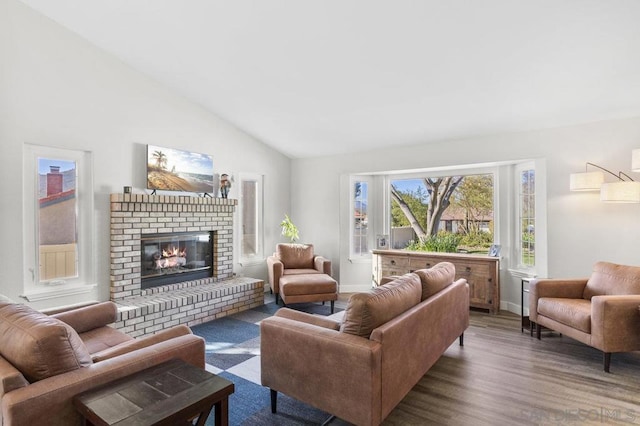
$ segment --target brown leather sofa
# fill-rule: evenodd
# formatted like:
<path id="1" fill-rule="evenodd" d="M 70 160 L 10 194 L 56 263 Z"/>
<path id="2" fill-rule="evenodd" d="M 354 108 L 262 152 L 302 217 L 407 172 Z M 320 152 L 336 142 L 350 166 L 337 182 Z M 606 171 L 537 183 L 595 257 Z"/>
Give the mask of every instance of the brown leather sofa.
<path id="1" fill-rule="evenodd" d="M 0 302 L 0 401 L 1 407 L 0 422 L 3 426 L 44 424 L 49 425 L 80 425 L 81 421 L 72 404 L 73 396 L 87 390 L 174 358 L 178 358 L 204 369 L 204 339 L 192 334 L 187 326 L 178 326 L 141 339 L 135 339 L 107 325 L 116 321 L 116 305 L 111 302 L 105 302 L 51 315 L 47 315 L 20 304 L 6 302 Z"/>
<path id="2" fill-rule="evenodd" d="M 620 265 L 606 262 L 597 262 L 589 278 L 569 279 L 537 279 L 530 282 L 529 305 L 530 320 L 536 324 L 537 339 L 541 339 L 541 326 L 549 328 L 602 351 L 604 371 L 609 372 L 610 367 L 611 353 L 640 350 L 640 317 L 638 309 L 640 305 L 640 267 Z"/>
<path id="3" fill-rule="evenodd" d="M 281 392 L 349 422 L 359 425 L 379 425 L 454 341 L 462 336 L 469 323 L 469 287 L 464 278 L 454 282 L 455 268 L 450 262 L 397 278 L 366 293 L 355 294 L 350 297 L 341 322 L 328 318 L 282 308 L 275 315 L 261 322 L 261 385 L 271 388 L 272 412 L 277 410 L 277 392 Z"/>

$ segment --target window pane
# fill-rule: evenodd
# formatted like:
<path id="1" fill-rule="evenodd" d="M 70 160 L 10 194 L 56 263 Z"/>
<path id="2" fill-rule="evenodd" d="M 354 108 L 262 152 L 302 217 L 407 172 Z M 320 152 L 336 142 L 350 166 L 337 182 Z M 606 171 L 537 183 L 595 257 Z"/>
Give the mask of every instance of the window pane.
<path id="1" fill-rule="evenodd" d="M 529 267 L 535 266 L 535 170 L 523 170 L 520 175 L 520 192 L 519 196 L 520 208 L 521 239 L 520 250 L 520 262 L 522 266 Z"/>
<path id="2" fill-rule="evenodd" d="M 39 278 L 40 282 L 56 279 L 73 278 L 78 276 L 77 224 L 76 171 L 76 163 L 71 161 L 43 158 L 38 158 L 38 228 Z"/>
<path id="3" fill-rule="evenodd" d="M 242 255 L 248 257 L 255 256 L 259 253 L 258 246 L 258 186 L 257 181 L 243 180 L 241 184 L 242 198 Z"/>
<path id="4" fill-rule="evenodd" d="M 353 255 L 359 256 L 368 255 L 368 218 L 367 214 L 368 200 L 368 186 L 367 182 L 359 181 L 354 182 L 353 229 L 353 247 L 352 251 Z"/>
<path id="5" fill-rule="evenodd" d="M 486 254 L 494 241 L 493 234 L 493 207 L 494 189 L 492 173 L 479 175 L 427 177 L 405 179 L 396 179 L 391 181 L 391 242 L 394 249 L 408 248 L 412 250 L 481 253 Z"/>

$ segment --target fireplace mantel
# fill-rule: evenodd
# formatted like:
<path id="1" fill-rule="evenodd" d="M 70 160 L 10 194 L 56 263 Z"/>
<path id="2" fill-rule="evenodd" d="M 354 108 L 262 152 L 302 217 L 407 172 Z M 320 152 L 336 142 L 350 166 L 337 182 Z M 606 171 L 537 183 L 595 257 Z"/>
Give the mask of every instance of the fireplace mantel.
<path id="1" fill-rule="evenodd" d="M 134 337 L 148 335 L 179 324 L 190 326 L 259 306 L 264 303 L 264 282 L 258 279 L 233 276 L 233 217 L 238 200 L 206 197 L 129 194 L 111 194 L 111 299 L 118 305 L 118 319 L 114 326 Z M 213 276 L 143 289 L 141 287 L 141 235 L 177 233 L 182 232 L 210 232 L 213 239 Z"/>
<path id="2" fill-rule="evenodd" d="M 206 284 L 232 278 L 233 274 L 233 216 L 238 200 L 207 197 L 176 195 L 110 194 L 111 206 L 111 299 L 115 301 L 197 285 Z M 214 273 L 212 277 L 146 289 L 141 289 L 141 272 L 140 268 L 141 248 L 141 234 L 158 234 L 203 231 L 211 232 L 215 235 L 213 261 L 213 269 Z"/>

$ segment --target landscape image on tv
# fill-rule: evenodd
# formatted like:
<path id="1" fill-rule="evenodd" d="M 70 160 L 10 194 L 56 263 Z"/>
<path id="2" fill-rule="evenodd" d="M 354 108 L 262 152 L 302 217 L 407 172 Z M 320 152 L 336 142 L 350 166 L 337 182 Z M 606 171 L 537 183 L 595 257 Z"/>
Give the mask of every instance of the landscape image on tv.
<path id="1" fill-rule="evenodd" d="M 197 153 L 151 145 L 147 145 L 147 189 L 160 190 L 214 193 L 214 185 L 213 162 L 212 157 L 206 154 Z"/>

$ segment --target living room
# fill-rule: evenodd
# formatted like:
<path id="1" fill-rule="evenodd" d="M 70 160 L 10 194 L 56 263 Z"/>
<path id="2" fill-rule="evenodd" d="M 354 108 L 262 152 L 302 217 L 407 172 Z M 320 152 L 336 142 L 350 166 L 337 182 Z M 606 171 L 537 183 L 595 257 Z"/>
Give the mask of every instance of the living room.
<path id="1" fill-rule="evenodd" d="M 545 209 L 536 226 L 537 242 L 536 274 L 549 277 L 587 276 L 596 262 L 604 260 L 627 265 L 638 265 L 635 243 L 640 237 L 637 204 L 602 203 L 596 193 L 578 193 L 569 191 L 569 175 L 584 170 L 588 161 L 639 179 L 631 171 L 631 152 L 640 147 L 640 114 L 636 33 L 629 33 L 608 62 L 603 60 L 606 55 L 595 55 L 601 62 L 577 62 L 560 77 L 567 83 L 587 69 L 598 69 L 603 79 L 593 79 L 590 85 L 565 86 L 568 92 L 585 90 L 579 111 L 557 104 L 545 126 L 507 125 L 484 132 L 429 135 L 402 138 L 406 143 L 348 152 L 330 153 L 296 156 L 281 152 L 204 107 L 195 88 L 188 96 L 145 74 L 30 7 L 18 0 L 0 0 L 0 48 L 1 78 L 0 151 L 4 162 L 0 190 L 5 200 L 0 207 L 0 233 L 9 247 L 5 254 L 6 267 L 0 273 L 1 293 L 39 309 L 110 300 L 110 196 L 130 185 L 135 193 L 147 193 L 145 182 L 146 145 L 150 144 L 212 154 L 216 173 L 228 173 L 236 178 L 246 172 L 264 177 L 263 250 L 267 256 L 282 239 L 279 224 L 287 213 L 301 230 L 301 241 L 313 243 L 317 251 L 332 260 L 338 281 L 346 293 L 370 288 L 371 263 L 352 261 L 346 231 L 349 225 L 348 198 L 349 178 L 354 175 L 381 176 L 392 172 L 460 168 L 491 168 L 498 171 L 497 219 L 502 250 L 501 269 L 501 309 L 520 313 L 520 279 L 507 271 L 512 267 L 513 223 L 512 165 L 527 161 L 535 162 Z M 90 152 L 92 159 L 93 198 L 94 278 L 84 292 L 61 296 L 47 287 L 44 296 L 25 299 L 31 275 L 24 232 L 33 222 L 24 212 L 32 201 L 25 186 L 25 144 Z M 268 281 L 265 261 L 244 263 L 235 255 L 234 273 Z M 613 1 L 618 18 L 635 19 L 639 11 L 634 4 Z M 627 63 L 626 73 L 613 78 L 607 67 L 619 62 Z M 521 67 L 537 66 L 544 75 L 545 59 L 533 58 Z M 511 55 L 519 46 L 514 41 L 504 55 Z M 233 185 L 229 197 L 237 199 L 238 185 Z M 286 127 L 285 118 L 269 126 Z M 515 118 L 524 104 L 513 105 Z M 606 45 L 593 48 L 599 53 L 608 51 Z M 619 26 L 630 31 L 626 19 Z M 429 122 L 429 110 L 420 119 Z M 586 42 L 575 50 L 589 48 Z"/>
<path id="2" fill-rule="evenodd" d="M 3 167 L 2 194 L 13 202 L 2 203 L 2 224 L 2 233 L 13 246 L 5 255 L 7 263 L 24 268 L 2 268 L 3 290 L 12 298 L 19 299 L 29 272 L 23 260 L 24 247 L 22 235 L 26 219 L 20 211 L 27 202 L 22 185 L 24 143 L 92 152 L 95 202 L 95 288 L 87 294 L 34 302 L 36 308 L 109 299 L 109 196 L 130 185 L 144 193 L 146 144 L 153 144 L 212 154 L 216 172 L 251 172 L 265 176 L 264 195 L 264 250 L 267 255 L 281 239 L 279 223 L 288 213 L 300 228 L 302 241 L 313 242 L 319 252 L 331 259 L 343 286 L 367 285 L 371 266 L 350 262 L 341 236 L 347 223 L 339 207 L 345 186 L 341 180 L 352 174 L 492 164 L 536 159 L 543 162 L 546 193 L 546 228 L 537 227 L 537 235 L 546 235 L 547 247 L 538 275 L 556 277 L 583 276 L 597 260 L 609 260 L 626 265 L 636 262 L 633 245 L 640 233 L 633 225 L 637 212 L 635 204 L 610 204 L 599 202 L 597 194 L 569 192 L 569 174 L 584 171 L 586 161 L 631 174 L 631 152 L 640 145 L 640 112 L 630 105 L 620 108 L 613 120 L 600 118 L 578 125 L 455 139 L 445 137 L 439 142 L 375 149 L 352 155 L 333 155 L 292 159 L 248 135 L 199 106 L 135 70 L 18 1 L 3 1 L 2 26 L 3 86 L 2 145 Z M 508 276 L 503 258 L 502 301 L 519 307 L 519 280 Z M 267 279 L 265 263 L 234 266 L 241 275 Z M 501 198 L 499 205 L 504 207 L 507 216 L 511 201 Z M 503 256 L 507 251 L 507 238 L 503 239 Z M 232 187 L 230 198 L 237 194 Z"/>

